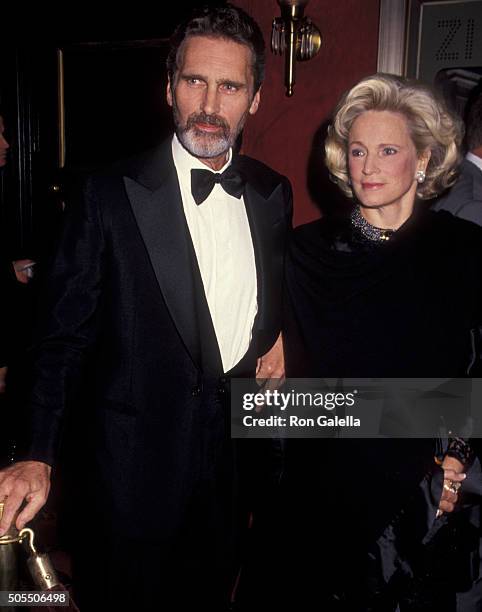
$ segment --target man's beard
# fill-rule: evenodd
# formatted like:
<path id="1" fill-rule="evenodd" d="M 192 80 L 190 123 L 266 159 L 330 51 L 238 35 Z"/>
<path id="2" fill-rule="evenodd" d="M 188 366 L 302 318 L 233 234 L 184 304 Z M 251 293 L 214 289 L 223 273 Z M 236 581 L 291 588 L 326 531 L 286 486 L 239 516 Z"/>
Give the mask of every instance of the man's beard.
<path id="1" fill-rule="evenodd" d="M 235 130 L 233 131 L 225 120 L 215 115 L 208 115 L 204 112 L 194 113 L 188 117 L 185 125 L 181 124 L 175 102 L 173 105 L 175 126 L 178 139 L 187 151 L 197 158 L 213 158 L 227 153 L 229 149 L 233 146 L 244 124 L 247 113 L 242 117 Z M 195 123 L 204 123 L 221 128 L 220 131 L 213 133 L 204 132 L 197 129 Z"/>

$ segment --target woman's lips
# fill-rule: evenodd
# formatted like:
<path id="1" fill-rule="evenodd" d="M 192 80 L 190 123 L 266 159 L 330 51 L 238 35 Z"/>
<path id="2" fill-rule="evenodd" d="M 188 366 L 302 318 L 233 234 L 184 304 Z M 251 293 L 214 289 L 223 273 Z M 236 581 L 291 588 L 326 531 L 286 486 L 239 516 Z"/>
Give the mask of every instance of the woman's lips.
<path id="1" fill-rule="evenodd" d="M 363 183 L 362 184 L 362 188 L 365 190 L 377 190 L 383 187 L 385 185 L 382 183 L 371 183 L 365 182 Z"/>

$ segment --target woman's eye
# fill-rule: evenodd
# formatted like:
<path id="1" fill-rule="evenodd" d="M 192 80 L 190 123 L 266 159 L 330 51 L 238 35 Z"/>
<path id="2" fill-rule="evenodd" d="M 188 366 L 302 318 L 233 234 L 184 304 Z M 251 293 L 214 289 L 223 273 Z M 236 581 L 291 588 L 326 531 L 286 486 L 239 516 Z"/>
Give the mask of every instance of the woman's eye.
<path id="1" fill-rule="evenodd" d="M 397 153 L 399 151 L 393 147 L 386 147 L 383 149 L 383 153 L 386 155 L 393 155 Z"/>
<path id="2" fill-rule="evenodd" d="M 352 149 L 351 152 L 351 156 L 356 157 L 361 157 L 365 154 L 364 153 L 362 150 L 358 149 Z"/>

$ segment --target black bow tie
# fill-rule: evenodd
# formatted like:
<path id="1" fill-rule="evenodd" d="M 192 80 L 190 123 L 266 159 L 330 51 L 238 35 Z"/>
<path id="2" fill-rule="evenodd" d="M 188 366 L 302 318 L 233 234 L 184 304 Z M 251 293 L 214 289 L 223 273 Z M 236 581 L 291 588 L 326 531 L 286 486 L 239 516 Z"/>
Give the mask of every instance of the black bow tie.
<path id="1" fill-rule="evenodd" d="M 227 193 L 237 198 L 241 197 L 243 193 L 246 180 L 241 173 L 230 165 L 223 173 L 215 173 L 208 170 L 200 169 L 191 169 L 191 189 L 193 197 L 197 205 L 201 204 L 210 194 L 216 183 L 219 183 Z"/>

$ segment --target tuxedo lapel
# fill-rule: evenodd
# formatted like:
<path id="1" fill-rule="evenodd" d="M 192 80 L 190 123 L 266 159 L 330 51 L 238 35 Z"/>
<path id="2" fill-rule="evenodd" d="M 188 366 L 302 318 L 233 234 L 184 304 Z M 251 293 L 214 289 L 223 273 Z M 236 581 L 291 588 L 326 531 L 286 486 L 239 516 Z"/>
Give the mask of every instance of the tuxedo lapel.
<path id="1" fill-rule="evenodd" d="M 266 180 L 264 175 L 252 170 L 249 163 L 249 159 L 241 156 L 234 161 L 247 178 L 244 198 L 254 249 L 257 274 L 258 306 L 258 313 L 256 323 L 257 329 L 269 329 L 273 324 L 273 300 L 278 301 L 276 285 L 282 282 L 275 270 L 282 270 L 282 260 L 284 252 L 277 243 L 277 233 L 275 227 L 284 222 L 284 218 L 280 216 L 279 198 L 282 187 L 278 180 L 276 183 Z"/>
<path id="2" fill-rule="evenodd" d="M 469 172 L 472 185 L 473 193 L 473 199 L 477 201 L 482 201 L 482 170 L 472 162 L 468 160 L 464 160 L 463 165 Z"/>
<path id="3" fill-rule="evenodd" d="M 199 368 L 201 361 L 201 353 L 197 320 L 196 287 L 191 239 L 183 211 L 182 200 L 176 173 L 169 148 L 164 145 L 149 158 L 138 172 L 134 169 L 130 176 L 124 176 L 125 186 L 135 218 L 144 242 L 162 294 L 173 321 L 195 365 Z"/>
<path id="4" fill-rule="evenodd" d="M 253 187 L 247 184 L 245 190 L 244 199 L 253 245 L 257 277 L 257 291 L 258 311 L 257 318 L 259 319 L 264 309 L 264 301 L 265 287 L 264 279 L 266 278 L 268 263 L 266 259 L 266 252 L 263 246 L 263 238 L 266 228 L 266 222 L 262 213 L 264 200 Z"/>

